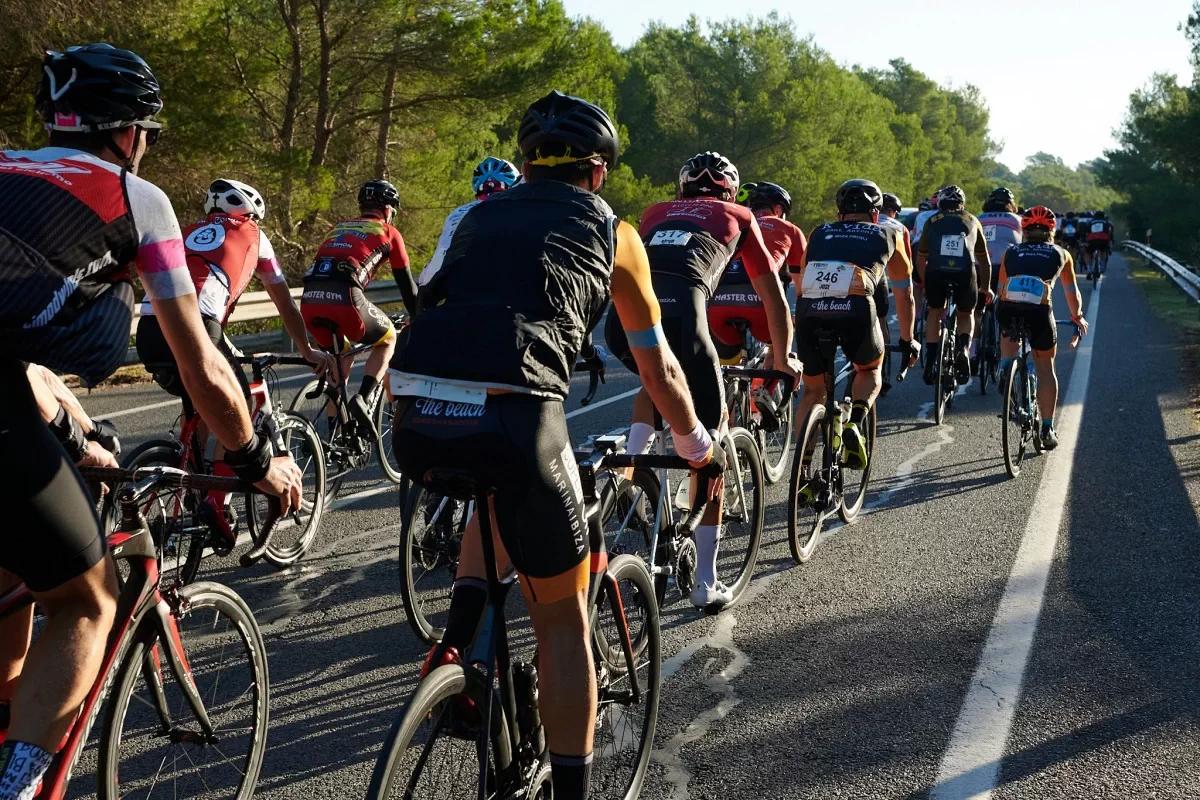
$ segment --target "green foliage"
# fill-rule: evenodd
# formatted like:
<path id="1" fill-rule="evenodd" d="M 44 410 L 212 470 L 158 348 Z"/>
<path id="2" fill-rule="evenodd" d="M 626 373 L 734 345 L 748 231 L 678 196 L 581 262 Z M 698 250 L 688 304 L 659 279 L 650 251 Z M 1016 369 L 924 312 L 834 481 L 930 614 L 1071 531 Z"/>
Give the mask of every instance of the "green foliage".
<path id="1" fill-rule="evenodd" d="M 184 222 L 199 216 L 206 184 L 220 175 L 252 183 L 268 198 L 267 224 L 285 268 L 294 277 L 305 268 L 325 231 L 338 219 L 355 213 L 356 187 L 369 177 L 388 176 L 401 190 L 400 226 L 416 264 L 429 256 L 447 211 L 471 199 L 470 170 L 487 154 L 519 160 L 514 136 L 525 106 L 553 87 L 589 98 L 614 113 L 626 145 L 620 163 L 610 174 L 603 195 L 622 218 L 635 222 L 648 205 L 674 195 L 679 166 L 696 151 L 718 150 L 736 161 L 744 180 L 769 179 L 787 186 L 795 200 L 792 218 L 806 228 L 831 218 L 835 188 L 847 178 L 870 177 L 910 202 L 945 183 L 959 183 L 973 195 L 988 188 L 994 145 L 988 136 L 986 106 L 975 88 L 944 88 L 899 59 L 886 70 L 846 69 L 777 15 L 702 25 L 694 18 L 677 28 L 653 24 L 634 46 L 622 52 L 599 23 L 568 16 L 559 0 L 9 0 L 14 12 L 0 33 L 0 144 L 34 148 L 46 142 L 31 102 L 43 49 L 99 39 L 134 49 L 150 61 L 164 88 L 166 134 L 144 164 L 144 175 L 165 188 Z"/>
<path id="2" fill-rule="evenodd" d="M 1004 185 L 1013 190 L 1019 204 L 1028 207 L 1044 205 L 1057 212 L 1100 209 L 1110 210 L 1119 205 L 1122 198 L 1117 191 L 1100 183 L 1099 172 L 1103 166 L 1103 161 L 1085 162 L 1074 168 L 1069 167 L 1059 158 L 1043 151 L 1027 157 L 1025 166 L 1018 175 L 1002 165 L 996 164 L 988 177 L 995 186 Z"/>

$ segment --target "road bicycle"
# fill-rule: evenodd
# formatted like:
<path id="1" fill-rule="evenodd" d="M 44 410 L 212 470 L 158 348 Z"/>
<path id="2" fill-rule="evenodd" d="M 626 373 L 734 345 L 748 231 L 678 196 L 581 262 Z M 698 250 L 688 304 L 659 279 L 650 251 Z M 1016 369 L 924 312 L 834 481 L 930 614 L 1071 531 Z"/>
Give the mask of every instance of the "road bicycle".
<path id="1" fill-rule="evenodd" d="M 310 422 L 295 413 L 278 411 L 272 401 L 275 366 L 309 364 L 303 358 L 269 353 L 249 357 L 238 355 L 230 357 L 235 364 L 250 364 L 254 374 L 249 389 L 254 429 L 272 438 L 277 455 L 290 454 L 302 471 L 302 502 L 275 526 L 269 548 L 260 552 L 266 508 L 264 496 L 255 492 L 243 494 L 242 515 L 238 515 L 230 494 L 226 498 L 224 514 L 236 534 L 243 516 L 255 547 L 242 557 L 244 566 L 261 558 L 281 570 L 303 557 L 317 534 L 326 504 L 326 471 L 322 444 Z M 213 507 L 205 501 L 205 493 L 165 484 L 143 496 L 140 510 L 145 516 L 162 560 L 162 579 L 186 584 L 194 581 L 207 547 L 219 555 L 229 554 L 233 546 L 221 535 Z M 201 439 L 202 422 L 188 396 L 184 395 L 180 430 L 169 434 L 168 438 L 149 440 L 136 448 L 123 459 L 123 467 L 132 470 L 158 466 L 180 468 L 196 475 L 212 474 L 212 463 L 205 458 L 206 442 Z M 106 531 L 116 522 L 118 507 L 111 492 L 102 512 Z"/>
<path id="2" fill-rule="evenodd" d="M 1087 277 L 1091 281 L 1093 289 L 1106 272 L 1109 252 L 1104 249 L 1097 249 L 1092 255 L 1090 260 L 1089 269 Z"/>
<path id="3" fill-rule="evenodd" d="M 231 589 L 218 583 L 162 584 L 155 538 L 141 511 L 149 495 L 166 490 L 256 492 L 254 488 L 237 479 L 197 475 L 166 467 L 145 467 L 134 470 L 80 467 L 84 480 L 119 486 L 119 523 L 107 534 L 108 550 L 118 567 L 121 587 L 116 616 L 99 673 L 42 782 L 39 800 L 61 800 L 76 767 L 94 760 L 100 800 L 134 797 L 252 796 L 263 762 L 268 724 L 269 690 L 267 655 L 261 632 L 247 604 Z M 32 595 L 23 584 L 0 595 L 0 619 L 33 604 Z M 97 750 L 84 752 L 90 733 L 102 708 L 106 709 Z M 262 522 L 267 539 L 278 518 L 276 502 Z"/>
<path id="4" fill-rule="evenodd" d="M 981 394 L 986 395 L 989 383 L 998 385 L 999 381 L 1000 347 L 1000 334 L 996 308 L 997 303 L 993 302 L 986 305 L 981 318 L 977 352 L 978 374 Z"/>
<path id="5" fill-rule="evenodd" d="M 465 664 L 443 664 L 425 675 L 386 740 L 374 767 L 368 798 L 408 798 L 472 794 L 480 798 L 552 798 L 549 759 L 538 707 L 537 657 L 529 664 L 511 659 L 504 602 L 516 578 L 514 572 L 498 575 L 490 513 L 478 514 L 489 596 L 482 622 Z M 602 449 L 578 464 L 587 510 L 592 569 L 588 593 L 589 633 L 597 674 L 598 703 L 591 797 L 632 799 L 639 796 L 652 750 L 661 686 L 661 634 L 651 578 L 642 561 L 631 555 L 607 556 L 600 524 L 604 504 L 611 503 L 612 482 L 596 480 L 600 469 L 662 463 L 651 456 L 629 456 Z M 439 493 L 487 510 L 492 492 L 463 470 L 430 470 L 424 481 Z M 702 504 L 692 515 L 695 525 L 704 511 Z"/>
<path id="6" fill-rule="evenodd" d="M 933 348 L 928 348 L 925 357 L 935 359 L 934 402 L 934 413 L 936 425 L 942 425 L 947 408 L 952 407 L 955 394 L 959 386 L 956 364 L 956 342 L 958 330 L 957 307 L 953 297 L 949 297 L 942 315 L 941 336 L 940 342 L 935 352 Z"/>
<path id="7" fill-rule="evenodd" d="M 1004 398 L 1000 416 L 1002 429 L 1002 445 L 1005 468 L 1010 478 L 1015 478 L 1021 473 L 1021 462 L 1031 447 L 1037 453 L 1043 452 L 1040 433 L 1042 419 L 1037 400 L 1037 377 L 1035 369 L 1029 364 L 1030 346 L 1028 340 L 1028 325 L 1024 319 L 1018 318 L 1011 329 L 1005 331 L 1005 337 L 1017 340 L 1018 354 L 1004 371 L 1000 379 Z M 1070 345 L 1073 349 L 1081 338 L 1081 329 L 1073 320 L 1056 320 L 1056 325 L 1071 325 L 1075 327 L 1075 334 Z"/>
<path id="8" fill-rule="evenodd" d="M 692 532 L 678 523 L 689 508 L 689 480 L 672 484 L 668 464 L 675 463 L 675 469 L 687 470 L 686 462 L 655 461 L 656 467 L 634 469 L 631 479 L 617 481 L 623 522 L 607 535 L 610 553 L 637 555 L 645 562 L 654 578 L 656 598 L 660 607 L 666 605 L 669 586 L 673 585 L 680 597 L 686 598 L 695 586 L 697 551 Z M 758 446 L 748 429 L 735 426 L 721 440 L 726 456 L 723 521 L 717 561 L 717 577 L 732 593 L 731 605 L 736 603 L 749 587 L 757 561 L 765 515 L 765 483 Z M 665 455 L 665 424 L 656 410 L 654 445 L 659 458 L 675 458 Z M 612 446 L 610 437 L 596 437 L 594 442 Z"/>
<path id="9" fill-rule="evenodd" d="M 353 357 L 371 349 L 372 345 L 362 344 L 346 349 L 346 341 L 338 326 L 331 321 L 318 318 L 312 324 L 330 331 L 334 346 L 326 351 L 336 355 L 336 380 L 331 381 L 323 375 L 307 383 L 292 400 L 290 410 L 310 421 L 322 442 L 326 461 L 326 505 L 332 504 L 348 474 L 371 463 L 373 453 L 378 453 L 378 462 L 385 478 L 393 484 L 402 484 L 405 478 L 396 467 L 392 452 L 393 403 L 389 402 L 382 381 L 370 394 L 366 403 L 373 424 L 371 430 L 363 431 L 350 410 L 350 397 L 346 385 Z M 401 312 L 390 316 L 398 330 L 407 324 L 408 316 Z M 402 500 L 407 492 L 401 491 Z"/>
<path id="10" fill-rule="evenodd" d="M 794 436 L 792 391 L 786 392 L 777 404 L 776 413 L 765 416 L 759 407 L 757 398 L 758 392 L 767 391 L 766 386 L 787 375 L 764 369 L 767 350 L 748 333 L 748 324 L 741 320 L 730 320 L 731 324 L 743 334 L 744 351 L 747 355 L 744 367 L 722 367 L 730 426 L 746 428 L 759 446 L 764 476 L 768 485 L 778 482 L 786 472 L 787 460 L 791 452 Z"/>
<path id="11" fill-rule="evenodd" d="M 849 470 L 843 463 L 842 431 L 851 411 L 850 392 L 854 374 L 853 365 L 848 362 L 837 377 L 830 371 L 825 373 L 826 396 L 824 404 L 815 404 L 800 422 L 797 453 L 793 459 L 788 498 L 789 547 L 797 563 L 808 563 L 819 541 L 825 521 L 835 513 L 848 525 L 854 522 L 864 503 L 874 459 L 877 420 L 876 403 L 872 405 L 860 428 L 866 440 L 867 462 L 863 471 Z M 833 364 L 837 347 L 837 333 L 821 329 L 816 335 L 823 363 Z M 903 382 L 910 367 L 902 354 L 901 367 L 896 376 L 897 382 Z M 845 376 L 846 389 L 841 402 L 837 400 L 836 387 Z M 806 486 L 811 488 L 816 502 L 806 502 L 800 493 Z M 901 352 L 899 345 L 888 345 L 895 352 Z"/>

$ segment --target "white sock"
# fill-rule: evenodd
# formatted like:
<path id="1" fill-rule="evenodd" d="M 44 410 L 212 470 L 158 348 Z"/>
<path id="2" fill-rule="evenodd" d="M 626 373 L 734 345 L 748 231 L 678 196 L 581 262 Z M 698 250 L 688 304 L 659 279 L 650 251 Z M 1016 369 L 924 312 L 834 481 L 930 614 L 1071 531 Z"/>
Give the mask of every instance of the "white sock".
<path id="1" fill-rule="evenodd" d="M 0 750 L 0 767 L 4 767 L 0 779 L 0 798 L 16 800 L 31 800 L 41 780 L 53 760 L 52 754 L 35 745 L 17 741 L 9 741 Z"/>
<path id="2" fill-rule="evenodd" d="M 654 429 L 652 425 L 646 423 L 634 422 L 630 428 L 627 444 L 627 452 L 634 455 L 641 455 L 648 454 L 654 437 Z"/>
<path id="3" fill-rule="evenodd" d="M 697 573 L 696 577 L 697 585 L 716 586 L 716 564 L 720 531 L 720 525 L 700 525 L 695 532 L 695 541 L 697 549 Z"/>

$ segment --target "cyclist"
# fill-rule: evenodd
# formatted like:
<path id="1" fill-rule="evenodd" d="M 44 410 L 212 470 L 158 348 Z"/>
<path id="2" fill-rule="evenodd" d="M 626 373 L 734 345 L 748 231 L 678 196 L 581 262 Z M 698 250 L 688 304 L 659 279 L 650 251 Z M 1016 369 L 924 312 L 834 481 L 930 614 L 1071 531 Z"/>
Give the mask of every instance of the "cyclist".
<path id="1" fill-rule="evenodd" d="M 965 195 L 962 189 L 952 185 L 940 191 L 938 202 L 938 211 L 926 225 L 918 244 L 917 269 L 925 286 L 928 305 L 926 324 L 926 358 L 924 379 L 927 384 L 934 384 L 940 350 L 941 320 L 948 298 L 952 297 L 958 307 L 958 339 L 955 343 L 957 373 L 960 382 L 965 383 L 970 377 L 969 349 L 973 334 L 975 310 L 981 310 L 991 297 L 990 282 L 991 267 L 985 235 L 979 220 L 965 210 Z"/>
<path id="2" fill-rule="evenodd" d="M 669 347 L 680 359 L 701 421 L 709 429 L 723 429 L 725 406 L 719 358 L 711 339 L 706 308 L 721 277 L 732 260 L 741 258 L 747 276 L 765 311 L 774 368 L 795 375 L 788 357 L 792 341 L 792 323 L 786 298 L 756 217 L 747 208 L 734 204 L 739 182 L 738 168 L 726 158 L 712 151 L 696 154 L 683 165 L 679 174 L 677 199 L 654 204 L 643 213 L 639 231 L 648 254 L 654 290 L 663 306 L 663 326 Z M 722 509 L 719 501 L 710 505 L 695 534 L 697 553 L 696 584 L 689 599 L 695 607 L 716 610 L 731 602 L 732 593 L 715 575 Z M 631 453 L 646 452 L 651 438 L 654 406 L 645 388 L 636 397 L 628 446 Z M 640 365 L 632 358 L 623 322 L 609 315 L 604 335 L 612 353 L 629 369 L 638 374 Z"/>
<path id="3" fill-rule="evenodd" d="M 707 308 L 707 318 L 717 352 L 721 358 L 728 358 L 740 352 L 744 344 L 741 333 L 732 324 L 735 319 L 748 323 L 750 333 L 763 344 L 771 345 L 771 332 L 766 308 L 756 291 L 741 259 L 734 259 L 727 267 Z M 780 185 L 768 182 L 753 184 L 745 203 L 755 215 L 775 273 L 784 287 L 789 280 L 785 272 L 800 270 L 807 241 L 803 232 L 786 218 L 792 207 L 791 195 Z M 769 427 L 777 421 L 776 410 L 778 401 L 782 399 L 779 388 L 772 386 L 756 394 L 756 403 L 763 415 L 764 424 Z"/>
<path id="4" fill-rule="evenodd" d="M 506 160 L 489 156 L 480 162 L 473 171 L 472 188 L 478 201 L 485 200 L 494 193 L 504 191 L 521 182 L 521 176 L 515 165 Z"/>
<path id="5" fill-rule="evenodd" d="M 934 192 L 927 200 L 922 201 L 923 209 L 914 217 L 910 241 L 915 243 L 920 241 L 925 226 L 928 222 L 938 211 L 938 192 Z M 922 277 L 916 269 L 913 261 L 913 289 L 914 301 L 918 310 L 920 309 L 924 298 L 924 287 L 922 281 Z"/>
<path id="6" fill-rule="evenodd" d="M 1076 250 L 1080 235 L 1079 222 L 1074 211 L 1068 211 L 1062 220 L 1060 229 L 1056 233 L 1055 242 L 1069 251 L 1074 259 L 1078 259 Z"/>
<path id="7" fill-rule="evenodd" d="M 1093 211 L 1085 210 L 1080 212 L 1077 218 L 1077 230 L 1074 254 L 1076 271 L 1080 271 L 1088 265 L 1087 237 L 1093 218 Z"/>
<path id="8" fill-rule="evenodd" d="M 904 248 L 911 266 L 913 257 L 910 232 L 897 218 L 902 209 L 902 202 L 896 194 L 884 192 L 883 197 L 883 204 L 879 217 L 879 225 L 896 229 L 902 236 Z M 888 316 L 890 309 L 889 287 L 882 281 L 876 286 L 875 305 L 883 340 L 885 347 L 891 343 Z M 890 375 L 882 371 L 882 392 L 890 391 Z"/>
<path id="9" fill-rule="evenodd" d="M 1060 275 L 1071 316 L 1084 336 L 1089 324 L 1082 314 L 1081 297 L 1076 283 L 1072 257 L 1064 248 L 1052 242 L 1056 221 L 1051 210 L 1043 206 L 1036 206 L 1027 210 L 1021 219 L 1025 240 L 1006 251 L 1000 265 L 998 319 L 1003 336 L 1001 343 L 1001 374 L 1010 366 L 1018 355 L 1017 326 L 1024 324 L 1032 351 L 1038 380 L 1037 401 L 1042 417 L 1041 442 L 1044 449 L 1053 450 L 1058 444 L 1054 421 L 1058 390 L 1054 361 L 1056 353 L 1057 333 L 1052 304 L 1053 285 Z"/>
<path id="10" fill-rule="evenodd" d="M 542 717 L 550 750 L 554 798 L 576 800 L 587 796 L 597 695 L 584 598 L 589 578 L 587 528 L 563 407 L 584 334 L 597 322 L 611 295 L 649 390 L 675 432 L 675 451 L 719 481 L 725 458 L 694 411 L 680 366 L 666 344 L 645 251 L 635 229 L 618 220 L 598 194 L 619 150 L 618 132 L 606 113 L 593 104 L 555 91 L 532 104 L 517 130 L 527 182 L 472 208 L 459 222 L 427 289 L 436 303 L 424 309 L 402 335 L 391 380 L 399 401 L 394 449 L 405 473 L 419 477 L 434 467 L 470 468 L 496 487 L 492 510 L 504 548 L 518 569 L 538 642 Z M 486 602 L 478 524 L 472 520 L 465 537 L 444 639 L 431 653 L 428 665 L 457 660 L 472 638 Z M 468 397 L 480 415 L 442 419 L 440 405 L 412 396 L 411 375 L 434 376 L 456 396 Z"/>
<path id="11" fill-rule="evenodd" d="M 914 306 L 911 291 L 912 266 L 899 233 L 891 226 L 878 224 L 884 196 L 877 185 L 869 180 L 854 179 L 841 184 L 836 195 L 838 221 L 819 225 L 811 234 L 803 268 L 796 277 L 798 295 L 796 325 L 797 350 L 804 367 L 804 393 L 795 419 L 799 428 L 812 407 L 826 400 L 825 374 L 835 366 L 825 361 L 817 335 L 823 330 L 835 330 L 839 345 L 858 373 L 853 383 L 851 417 L 843 429 L 844 455 L 847 467 L 860 470 L 867 467 L 866 439 L 859 429 L 881 389 L 881 368 L 884 346 L 874 305 L 877 285 L 885 280 L 895 294 L 903 360 L 911 365 L 921 348 L 913 342 Z M 807 484 L 801 494 L 809 502 L 814 502 L 815 494 Z M 811 453 L 802 454 L 806 465 Z"/>
<path id="12" fill-rule="evenodd" d="M 300 473 L 289 458 L 272 459 L 269 439 L 255 435 L 236 378 L 205 332 L 186 265 L 181 233 L 165 193 L 135 174 L 143 156 L 158 138 L 159 86 L 149 66 L 136 54 L 101 43 L 46 53 L 35 104 L 50 135 L 50 146 L 35 151 L 0 151 L 0 383 L 0 461 L 8 465 L 0 495 L 10 529 L 27 532 L 0 540 L 0 566 L 24 581 L 48 619 L 35 647 L 29 650 L 13 695 L 7 737 L 0 751 L 0 787 L 14 797 L 31 797 L 97 674 L 115 613 L 116 581 L 94 505 L 70 457 L 43 420 L 22 360 L 79 375 L 88 386 L 100 382 L 118 367 L 127 348 L 132 312 L 131 270 L 136 269 L 181 367 L 182 379 L 227 452 L 226 460 L 241 477 L 280 497 L 285 510 L 300 501 Z M 0 629 L 4 652 L 0 675 L 10 682 L 30 640 L 28 627 Z"/>
<path id="13" fill-rule="evenodd" d="M 314 371 L 323 372 L 332 368 L 333 358 L 309 345 L 302 316 L 291 295 L 269 239 L 259 225 L 266 213 L 265 201 L 255 188 L 235 180 L 220 178 L 210 184 L 204 197 L 206 218 L 182 229 L 187 266 L 195 289 L 203 325 L 214 345 L 230 360 L 233 356 L 225 341 L 224 328 L 251 279 L 257 275 L 282 318 L 283 325 L 304 358 L 315 365 Z M 136 340 L 138 355 L 158 384 L 175 397 L 185 394 L 176 362 L 149 297 L 143 299 Z M 203 514 L 220 540 L 213 545 L 228 550 L 237 541 L 231 508 L 227 508 L 226 492 L 209 492 L 205 500 L 210 509 Z M 229 477 L 235 473 L 224 461 L 224 451 L 218 442 L 213 454 L 212 474 Z M 239 364 L 229 361 L 248 402 L 249 388 Z M 200 442 L 207 442 L 207 428 L 200 429 Z"/>
<path id="14" fill-rule="evenodd" d="M 1106 219 L 1104 210 L 1095 210 L 1092 220 L 1085 231 L 1087 252 L 1090 272 L 1101 273 L 1101 263 L 1106 269 L 1108 258 L 1111 252 L 1111 246 L 1115 235 L 1112 223 Z"/>
<path id="15" fill-rule="evenodd" d="M 337 223 L 327 234 L 304 278 L 304 292 L 301 299 L 301 311 L 308 331 L 324 350 L 333 351 L 333 332 L 338 332 L 349 342 L 371 346 L 358 394 L 350 399 L 350 409 L 361 431 L 373 429 L 368 400 L 379 385 L 395 347 L 395 330 L 389 316 L 368 300 L 364 292 L 380 265 L 387 259 L 405 306 L 411 315 L 417 308 L 417 289 L 409 269 L 409 259 L 402 235 L 392 224 L 399 207 L 399 192 L 391 182 L 378 179 L 363 183 L 358 194 L 360 216 Z M 353 357 L 342 356 L 342 378 L 348 379 Z M 333 409 L 330 403 L 329 430 L 334 428 Z"/>
<path id="16" fill-rule="evenodd" d="M 997 291 L 998 272 L 996 268 L 1007 248 L 1022 241 L 1021 221 L 1013 193 L 1007 188 L 1002 186 L 994 189 L 988 196 L 983 205 L 983 211 L 978 218 L 983 228 L 989 254 L 990 263 L 993 265 L 991 287 L 993 294 Z M 978 363 L 977 354 L 978 338 L 972 342 L 971 361 L 971 375 L 978 375 Z M 976 310 L 975 324 L 978 331 L 982 319 L 983 309 Z"/>

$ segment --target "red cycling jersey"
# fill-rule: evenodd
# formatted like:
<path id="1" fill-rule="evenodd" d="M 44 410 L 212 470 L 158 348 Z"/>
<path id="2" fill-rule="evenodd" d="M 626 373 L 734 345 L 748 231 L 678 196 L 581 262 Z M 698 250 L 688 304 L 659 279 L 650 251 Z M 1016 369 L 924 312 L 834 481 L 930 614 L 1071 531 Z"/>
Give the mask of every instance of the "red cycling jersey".
<path id="1" fill-rule="evenodd" d="M 740 257 L 750 278 L 772 273 L 773 261 L 765 243 L 758 223 L 748 208 L 714 198 L 697 197 L 662 202 L 651 206 L 643 215 L 639 233 L 645 244 L 652 272 L 677 275 L 703 288 L 707 298 L 711 299 L 714 290 L 727 265 L 736 257 Z"/>
<path id="2" fill-rule="evenodd" d="M 807 243 L 804 233 L 792 223 L 779 217 L 763 214 L 756 217 L 775 272 L 782 272 L 785 268 L 797 270 L 802 266 Z"/>
<path id="3" fill-rule="evenodd" d="M 396 228 L 377 216 L 364 216 L 341 222 L 328 233 L 304 279 L 337 279 L 349 281 L 364 289 L 370 282 L 386 257 L 394 271 L 409 269 L 409 259 L 402 236 Z"/>

